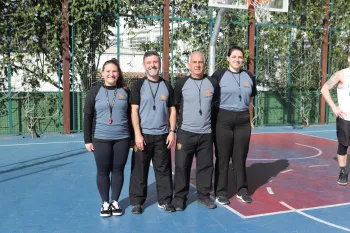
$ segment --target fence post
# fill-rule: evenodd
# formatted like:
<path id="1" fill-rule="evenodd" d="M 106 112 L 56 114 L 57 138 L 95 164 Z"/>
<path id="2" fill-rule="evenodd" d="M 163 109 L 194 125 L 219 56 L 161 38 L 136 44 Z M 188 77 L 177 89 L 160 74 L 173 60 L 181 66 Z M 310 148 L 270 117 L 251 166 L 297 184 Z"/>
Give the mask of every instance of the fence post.
<path id="1" fill-rule="evenodd" d="M 170 35 L 169 31 L 170 21 L 169 16 L 170 18 L 170 0 L 164 0 L 163 13 L 163 54 L 162 58 L 163 60 L 162 64 L 163 68 L 163 77 L 164 79 L 169 81 L 169 39 Z"/>
<path id="2" fill-rule="evenodd" d="M 328 67 L 328 55 L 329 35 L 329 24 L 330 26 L 329 17 L 329 13 L 330 1 L 328 0 L 324 0 L 324 7 L 325 15 L 324 24 L 323 28 L 324 34 L 322 45 L 322 76 L 320 85 L 323 86 L 327 79 Z M 325 124 L 326 103 L 325 100 L 321 94 L 320 97 L 320 114 L 319 112 L 320 117 L 319 122 L 320 120 L 320 124 Z"/>
<path id="3" fill-rule="evenodd" d="M 8 117 L 9 133 L 12 134 L 13 132 L 13 128 L 12 111 L 12 94 L 11 77 L 12 69 L 10 63 L 7 68 L 8 87 Z M 11 58 L 11 54 L 10 56 L 11 50 L 10 45 L 11 41 L 11 37 L 10 32 L 11 34 L 11 29 L 9 24 L 9 20 L 7 16 L 7 24 L 8 28 L 7 35 L 7 43 L 8 55 L 9 61 Z M 20 119 L 19 120 L 20 122 Z"/>
<path id="4" fill-rule="evenodd" d="M 63 39 L 62 37 L 63 69 L 63 101 L 64 133 L 69 135 L 70 131 L 70 76 L 69 72 L 70 66 L 70 62 L 69 39 L 69 19 L 68 15 L 69 5 L 68 0 L 62 0 L 62 12 L 63 16 L 62 29 L 62 33 Z"/>
<path id="5" fill-rule="evenodd" d="M 12 111 L 12 94 L 11 77 L 11 66 L 9 65 L 7 69 L 8 85 L 8 115 L 9 133 L 12 134 L 13 134 L 13 128 Z M 21 121 L 21 119 L 17 119 L 20 121 Z"/>
<path id="6" fill-rule="evenodd" d="M 249 10 L 250 22 L 248 32 L 248 46 L 249 54 L 248 65 L 248 69 L 251 74 L 255 75 L 255 44 L 256 28 L 255 11 L 253 6 L 249 6 Z M 250 121 L 252 122 L 254 114 L 254 109 L 252 105 L 249 105 Z"/>
<path id="7" fill-rule="evenodd" d="M 116 13 L 117 21 L 116 19 L 117 23 L 117 58 L 120 62 L 120 6 L 119 8 L 120 4 L 120 0 L 117 0 L 117 4 Z"/>

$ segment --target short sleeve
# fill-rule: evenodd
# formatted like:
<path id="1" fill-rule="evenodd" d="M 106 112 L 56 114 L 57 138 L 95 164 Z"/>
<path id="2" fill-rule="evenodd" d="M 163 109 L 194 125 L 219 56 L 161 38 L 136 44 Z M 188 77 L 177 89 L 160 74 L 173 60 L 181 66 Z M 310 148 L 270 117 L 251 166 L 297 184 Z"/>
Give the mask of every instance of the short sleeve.
<path id="1" fill-rule="evenodd" d="M 175 106 L 174 91 L 173 87 L 172 87 L 168 81 L 164 80 L 165 84 L 166 85 L 168 90 L 169 96 L 167 104 L 168 107 L 172 107 Z"/>
<path id="2" fill-rule="evenodd" d="M 132 104 L 136 105 L 140 105 L 140 94 L 142 85 L 145 79 L 143 78 L 138 80 L 137 80 L 135 84 L 132 87 L 130 93 L 129 103 Z"/>
<path id="3" fill-rule="evenodd" d="M 175 85 L 174 92 L 174 101 L 175 105 L 180 105 L 182 100 L 182 89 L 184 85 L 188 78 L 187 76 L 186 78 L 184 78 L 178 79 Z"/>

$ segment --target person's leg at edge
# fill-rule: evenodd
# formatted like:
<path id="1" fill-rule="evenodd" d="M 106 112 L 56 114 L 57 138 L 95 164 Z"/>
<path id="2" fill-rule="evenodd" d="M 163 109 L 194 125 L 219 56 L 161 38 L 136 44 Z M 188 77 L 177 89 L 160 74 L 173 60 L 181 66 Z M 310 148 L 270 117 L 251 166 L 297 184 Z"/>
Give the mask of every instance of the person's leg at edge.
<path id="1" fill-rule="evenodd" d="M 338 164 L 340 168 L 340 172 L 339 177 L 337 183 L 340 185 L 347 185 L 348 181 L 348 173 L 349 173 L 346 168 L 347 164 L 347 152 L 348 146 L 345 146 L 340 143 L 338 145 L 337 156 Z"/>

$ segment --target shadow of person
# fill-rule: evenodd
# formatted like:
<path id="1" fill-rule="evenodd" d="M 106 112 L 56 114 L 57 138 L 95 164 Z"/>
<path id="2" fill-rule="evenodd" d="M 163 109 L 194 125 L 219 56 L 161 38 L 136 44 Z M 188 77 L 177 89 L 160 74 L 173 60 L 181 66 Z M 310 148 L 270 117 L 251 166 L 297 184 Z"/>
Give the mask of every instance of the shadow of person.
<path id="1" fill-rule="evenodd" d="M 153 182 L 147 186 L 147 197 L 145 202 L 143 205 L 143 209 L 145 209 L 150 206 L 158 202 L 156 186 L 156 182 Z M 118 202 L 118 203 L 122 209 L 126 209 L 128 206 L 132 206 L 131 205 L 129 197 L 126 197 Z"/>
<path id="2" fill-rule="evenodd" d="M 271 179 L 275 177 L 282 171 L 289 167 L 289 163 L 287 159 L 282 159 L 271 162 L 255 163 L 250 166 L 246 168 L 247 173 L 248 187 L 248 191 L 252 196 L 258 188 L 268 183 Z M 237 193 L 237 189 L 235 183 L 235 179 L 232 165 L 231 163 L 229 167 L 228 186 L 228 191 L 227 198 L 231 198 Z"/>

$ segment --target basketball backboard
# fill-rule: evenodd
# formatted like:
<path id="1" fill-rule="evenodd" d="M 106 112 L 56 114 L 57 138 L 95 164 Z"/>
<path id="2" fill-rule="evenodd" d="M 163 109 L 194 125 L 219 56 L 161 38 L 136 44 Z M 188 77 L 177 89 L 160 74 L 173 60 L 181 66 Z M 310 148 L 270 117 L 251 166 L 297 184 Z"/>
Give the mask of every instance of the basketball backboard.
<path id="1" fill-rule="evenodd" d="M 226 8 L 239 9 L 248 9 L 249 7 L 249 5 L 248 0 L 233 0 L 231 4 L 228 4 L 229 0 L 209 0 L 209 6 L 212 7 Z M 272 0 L 269 6 L 269 11 L 280 12 L 288 12 L 288 1 L 290 0 Z"/>

